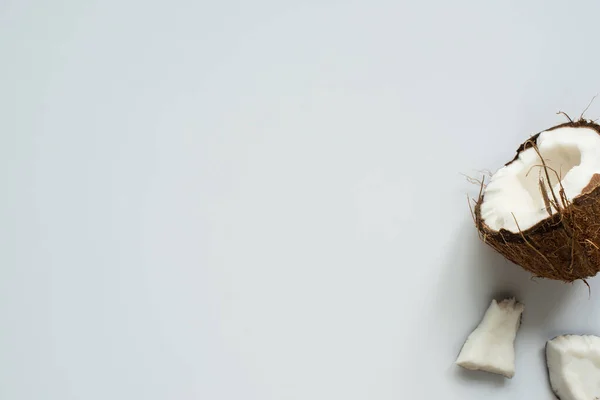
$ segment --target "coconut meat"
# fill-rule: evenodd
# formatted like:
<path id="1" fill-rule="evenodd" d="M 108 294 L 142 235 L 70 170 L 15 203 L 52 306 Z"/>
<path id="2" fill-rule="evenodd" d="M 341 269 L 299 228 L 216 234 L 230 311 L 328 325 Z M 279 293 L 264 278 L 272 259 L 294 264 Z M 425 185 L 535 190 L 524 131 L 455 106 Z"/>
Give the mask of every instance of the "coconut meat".
<path id="1" fill-rule="evenodd" d="M 504 300 L 499 303 L 495 300 L 492 301 L 479 325 L 468 337 L 456 361 L 457 365 L 470 370 L 480 370 L 502 375 L 508 378 L 513 378 L 515 370 L 515 359 L 514 342 L 524 308 L 524 306 L 513 298 Z"/>
<path id="2" fill-rule="evenodd" d="M 546 357 L 551 387 L 557 396 L 562 400 L 579 400 L 600 399 L 600 338 L 595 336 L 564 335 L 548 341 L 546 347 Z"/>
<path id="3" fill-rule="evenodd" d="M 481 206 L 481 214 L 483 221 L 490 229 L 498 231 L 504 229 L 515 233 L 528 229 L 557 212 L 556 207 L 550 207 L 542 194 L 545 190 L 548 200 L 553 201 L 551 187 L 560 203 L 561 184 L 568 201 L 578 196 L 590 182 L 595 174 L 600 173 L 600 136 L 594 129 L 583 127 L 563 127 L 543 132 L 537 137 L 536 146 L 547 167 L 547 171 L 550 178 L 549 182 L 538 152 L 532 147 L 520 152 L 515 160 L 495 173 L 483 192 L 484 197 Z"/>

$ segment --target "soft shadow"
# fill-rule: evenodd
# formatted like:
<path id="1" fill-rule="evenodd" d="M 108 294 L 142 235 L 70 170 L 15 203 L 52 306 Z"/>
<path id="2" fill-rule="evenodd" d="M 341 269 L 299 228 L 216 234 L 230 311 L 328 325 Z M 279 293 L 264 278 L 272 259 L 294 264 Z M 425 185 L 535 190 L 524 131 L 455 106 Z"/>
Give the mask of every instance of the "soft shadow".
<path id="1" fill-rule="evenodd" d="M 469 334 L 475 329 L 492 299 L 501 300 L 508 297 L 514 297 L 525 305 L 521 329 L 535 330 L 550 324 L 568 302 L 563 299 L 581 290 L 588 291 L 584 283 L 569 284 L 543 279 L 532 279 L 531 274 L 520 267 L 508 261 L 479 239 L 477 232 L 471 221 L 466 220 L 454 236 L 453 242 L 447 243 L 446 248 L 449 252 L 444 259 L 448 260 L 440 268 L 440 276 L 435 291 L 436 301 L 431 303 L 435 309 L 431 310 L 432 315 L 439 315 L 439 327 L 447 333 L 450 337 L 440 339 L 444 347 L 451 346 L 453 354 L 448 353 L 450 363 L 454 361 Z M 456 370 L 453 374 L 460 380 L 479 381 L 496 386 L 506 384 L 506 378 L 482 372 L 473 372 L 454 366 Z"/>
<path id="2" fill-rule="evenodd" d="M 503 376 L 482 371 L 473 371 L 458 367 L 455 368 L 453 373 L 456 379 L 464 382 L 468 382 L 469 384 L 473 384 L 473 382 L 482 383 L 487 385 L 491 385 L 495 387 L 501 387 L 506 385 L 507 378 Z"/>
<path id="3" fill-rule="evenodd" d="M 524 324 L 538 326 L 549 323 L 555 316 L 560 315 L 560 311 L 567 303 L 563 299 L 579 290 L 588 290 L 584 283 L 567 283 L 534 277 L 528 272 L 509 261 L 481 241 L 473 244 L 475 253 L 482 264 L 481 284 L 490 286 L 490 298 L 502 299 L 508 297 L 515 297 L 526 306 L 522 322 Z"/>
<path id="4" fill-rule="evenodd" d="M 539 358 L 541 362 L 541 363 L 544 367 L 545 373 L 545 377 L 547 384 L 546 386 L 548 394 L 554 397 L 550 397 L 552 398 L 558 398 L 552 389 L 550 382 L 549 373 L 546 361 L 546 347 L 544 344 L 543 349 L 542 348 L 539 352 Z"/>
<path id="5" fill-rule="evenodd" d="M 494 298 L 498 300 L 509 297 L 515 297 L 526 306 L 523 318 L 523 323 L 529 325 L 542 325 L 550 322 L 566 304 L 563 298 L 581 290 L 588 290 L 583 282 L 567 283 L 534 277 L 528 272 L 509 261 L 480 240 L 472 224 L 467 224 L 457 236 L 465 243 L 458 246 L 456 258 L 461 259 L 464 270 L 463 274 L 472 293 L 472 301 L 481 301 L 487 297 L 489 303 Z M 455 263 L 452 268 L 456 267 Z M 456 273 L 455 269 L 452 273 Z"/>

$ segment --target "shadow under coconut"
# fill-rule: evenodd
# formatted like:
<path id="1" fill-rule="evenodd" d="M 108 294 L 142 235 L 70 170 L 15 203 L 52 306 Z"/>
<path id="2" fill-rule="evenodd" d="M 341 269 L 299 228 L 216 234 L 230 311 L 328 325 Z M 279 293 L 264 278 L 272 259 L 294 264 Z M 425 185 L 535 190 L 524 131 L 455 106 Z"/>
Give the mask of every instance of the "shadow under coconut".
<path id="1" fill-rule="evenodd" d="M 473 371 L 458 367 L 453 372 L 456 379 L 461 381 L 470 383 L 474 381 L 483 383 L 487 385 L 491 385 L 495 387 L 503 387 L 506 383 L 506 378 L 503 376 L 482 371 Z"/>
<path id="2" fill-rule="evenodd" d="M 571 284 L 532 277 L 530 273 L 506 259 L 480 240 L 471 221 L 466 220 L 455 236 L 455 245 L 449 247 L 453 251 L 445 258 L 450 261 L 444 267 L 437 287 L 434 313 L 440 314 L 439 310 L 444 310 L 445 317 L 440 320 L 441 328 L 454 337 L 443 339 L 450 340 L 454 350 L 454 359 L 449 359 L 448 363 L 453 363 L 461 349 L 467 337 L 478 325 L 492 299 L 501 300 L 508 297 L 514 297 L 525 305 L 522 324 L 530 329 L 547 324 L 559 314 L 565 303 L 564 298 L 579 290 L 588 291 L 587 287 L 582 281 Z M 462 380 L 476 381 L 495 386 L 503 385 L 508 381 L 501 376 L 477 371 L 468 371 L 454 365 L 452 375 Z M 472 316 L 472 318 L 456 318 L 460 314 Z M 462 326 L 464 319 L 469 319 L 469 324 Z"/>
<path id="3" fill-rule="evenodd" d="M 475 240 L 470 243 L 472 259 L 468 261 L 472 268 L 479 270 L 478 274 L 471 275 L 478 281 L 472 283 L 481 285 L 481 291 L 488 294 L 489 300 L 494 299 L 500 300 L 509 297 L 514 297 L 526 306 L 523 316 L 523 323 L 535 325 L 547 323 L 553 318 L 558 315 L 565 303 L 564 298 L 578 291 L 588 291 L 588 287 L 581 281 L 570 283 L 535 277 L 519 266 L 509 261 L 480 240 L 473 226 L 468 226 L 474 233 L 464 236 L 475 236 Z"/>
<path id="4" fill-rule="evenodd" d="M 578 291 L 588 291 L 588 287 L 581 281 L 570 283 L 534 277 L 527 271 L 507 260 L 501 255 L 479 240 L 475 245 L 478 254 L 477 259 L 486 265 L 483 272 L 488 275 L 482 279 L 489 282 L 492 289 L 489 297 L 499 300 L 508 297 L 515 297 L 526 306 L 521 322 L 530 326 L 541 326 L 548 323 L 559 314 L 567 302 L 563 301 L 566 297 Z"/>

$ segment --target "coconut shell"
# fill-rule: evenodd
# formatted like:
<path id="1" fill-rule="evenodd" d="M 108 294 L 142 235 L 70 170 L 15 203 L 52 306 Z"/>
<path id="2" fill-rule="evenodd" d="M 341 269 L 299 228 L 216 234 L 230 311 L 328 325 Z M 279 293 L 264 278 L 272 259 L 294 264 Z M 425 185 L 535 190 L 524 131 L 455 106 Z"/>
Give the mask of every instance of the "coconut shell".
<path id="1" fill-rule="evenodd" d="M 582 193 L 570 201 L 565 198 L 564 193 L 553 193 L 559 200 L 560 210 L 528 229 L 515 233 L 502 229 L 498 231 L 487 226 L 481 216 L 481 208 L 485 195 L 482 190 L 474 209 L 475 223 L 481 239 L 509 260 L 521 266 L 535 276 L 569 282 L 594 276 L 600 271 L 600 174 L 595 174 Z M 586 120 L 578 120 L 559 125 L 547 130 L 569 127 L 582 128 L 590 128 L 600 134 L 600 125 Z M 519 153 L 536 145 L 538 134 L 533 136 L 520 146 L 514 159 L 505 165 L 512 164 L 518 157 Z"/>

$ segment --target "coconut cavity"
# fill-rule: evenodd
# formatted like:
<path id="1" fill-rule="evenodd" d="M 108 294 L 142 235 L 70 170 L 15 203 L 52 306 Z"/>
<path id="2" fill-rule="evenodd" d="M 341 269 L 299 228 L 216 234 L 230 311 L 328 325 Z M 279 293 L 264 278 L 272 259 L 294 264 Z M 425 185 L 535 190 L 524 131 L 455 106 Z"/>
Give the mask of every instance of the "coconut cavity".
<path id="1" fill-rule="evenodd" d="M 600 126 L 592 122 L 581 120 L 560 125 L 533 136 L 519 147 L 516 157 L 493 175 L 487 186 L 483 187 L 474 211 L 476 224 L 482 240 L 509 259 L 535 275 L 569 282 L 593 276 L 600 270 Z"/>
<path id="2" fill-rule="evenodd" d="M 600 173 L 600 136 L 594 129 L 585 128 L 564 127 L 540 133 L 535 142 L 537 149 L 532 146 L 518 154 L 515 160 L 499 170 L 492 178 L 484 192 L 485 199 L 481 207 L 481 214 L 484 222 L 489 228 L 497 231 L 504 229 L 514 233 L 531 228 L 552 214 L 557 212 L 557 208 L 550 203 L 553 199 L 552 192 L 558 195 L 563 188 L 567 200 L 572 201 L 589 184 L 594 174 Z"/>

